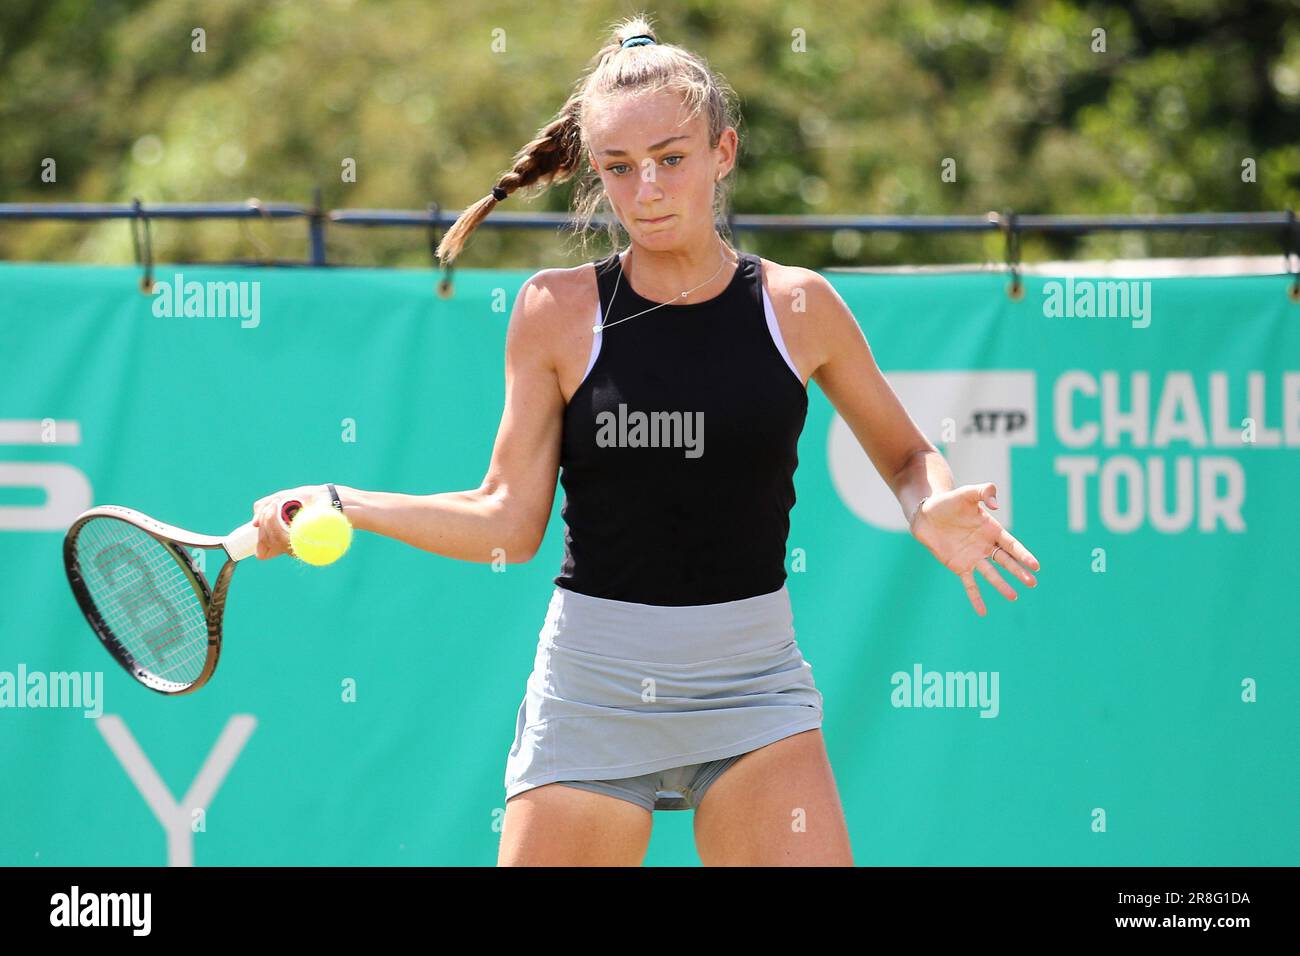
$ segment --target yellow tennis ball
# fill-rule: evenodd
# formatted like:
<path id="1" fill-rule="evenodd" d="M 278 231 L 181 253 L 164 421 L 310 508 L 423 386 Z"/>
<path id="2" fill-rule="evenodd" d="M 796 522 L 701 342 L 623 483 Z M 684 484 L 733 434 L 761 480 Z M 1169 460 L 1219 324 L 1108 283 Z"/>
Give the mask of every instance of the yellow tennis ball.
<path id="1" fill-rule="evenodd" d="M 306 563 L 317 566 L 327 565 L 337 560 L 348 550 L 352 539 L 352 526 L 344 514 L 336 509 L 327 500 L 307 504 L 295 514 L 290 525 L 289 538 L 292 554 Z"/>

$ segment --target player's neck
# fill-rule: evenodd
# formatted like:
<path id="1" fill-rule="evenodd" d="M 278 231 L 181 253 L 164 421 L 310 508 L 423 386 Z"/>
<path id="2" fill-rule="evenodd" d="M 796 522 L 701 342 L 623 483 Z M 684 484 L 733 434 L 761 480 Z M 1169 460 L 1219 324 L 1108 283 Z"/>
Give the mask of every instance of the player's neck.
<path id="1" fill-rule="evenodd" d="M 712 297 L 727 287 L 738 263 L 737 254 L 715 233 L 690 248 L 667 251 L 653 250 L 634 244 L 620 258 L 625 281 L 631 284 L 639 295 L 652 301 L 663 302 L 675 301 L 687 303 Z M 685 300 L 680 300 L 681 292 L 695 289 Z"/>

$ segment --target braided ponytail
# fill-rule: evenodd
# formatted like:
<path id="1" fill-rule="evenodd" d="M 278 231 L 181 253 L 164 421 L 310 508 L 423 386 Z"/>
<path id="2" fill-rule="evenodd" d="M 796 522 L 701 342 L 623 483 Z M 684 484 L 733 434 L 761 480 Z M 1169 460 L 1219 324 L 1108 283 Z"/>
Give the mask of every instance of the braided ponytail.
<path id="1" fill-rule="evenodd" d="M 449 263 L 460 254 L 469 236 L 499 202 L 515 191 L 535 184 L 546 186 L 567 181 L 578 168 L 582 158 L 582 141 L 578 115 L 581 102 L 580 96 L 574 94 L 554 120 L 538 132 L 537 136 L 516 154 L 512 168 L 497 181 L 490 193 L 466 209 L 452 226 L 437 246 L 436 255 L 443 264 Z"/>

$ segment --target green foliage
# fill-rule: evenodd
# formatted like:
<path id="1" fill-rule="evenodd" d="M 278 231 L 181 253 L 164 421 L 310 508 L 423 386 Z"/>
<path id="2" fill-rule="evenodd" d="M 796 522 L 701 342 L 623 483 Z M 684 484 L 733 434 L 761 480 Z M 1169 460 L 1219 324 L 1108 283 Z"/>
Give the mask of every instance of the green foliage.
<path id="1" fill-rule="evenodd" d="M 718 0 L 648 9 L 662 38 L 700 52 L 740 93 L 743 115 L 735 210 L 744 213 L 982 214 L 991 209 L 1041 213 L 1131 213 L 1274 210 L 1297 207 L 1300 186 L 1300 0 L 1147 0 L 1134 4 L 1046 2 L 1003 4 L 944 0 L 789 3 Z M 431 4 L 421 0 L 98 0 L 5 0 L 0 15 L 0 202 L 279 200 L 307 204 L 317 183 L 326 208 L 459 208 L 483 196 L 521 145 L 553 117 L 614 20 L 632 11 L 619 4 Z M 999 236 L 810 233 L 739 234 L 743 247 L 806 266 L 1001 259 Z M 305 222 L 154 224 L 155 255 L 164 261 L 306 256 Z M 1105 233 L 1048 242 L 1027 237 L 1023 257 L 1278 252 L 1277 236 L 1206 232 L 1193 234 Z M 128 225 L 120 222 L 8 224 L 0 231 L 0 257 L 121 263 L 132 258 Z M 578 261 L 571 241 L 546 231 L 480 229 L 461 264 L 532 267 Z M 424 231 L 330 228 L 330 261 L 424 267 L 431 263 Z M 509 209 L 565 210 L 572 190 L 563 185 Z M 57 183 L 40 181 L 45 158 L 57 162 Z M 357 183 L 342 182 L 342 161 L 356 160 Z M 940 177 L 945 157 L 956 161 L 956 182 Z M 194 29 L 206 31 L 206 52 L 192 51 Z M 1243 182 L 1243 161 L 1255 160 L 1257 182 Z M 1105 52 L 1096 49 L 1096 30 L 1105 30 Z"/>

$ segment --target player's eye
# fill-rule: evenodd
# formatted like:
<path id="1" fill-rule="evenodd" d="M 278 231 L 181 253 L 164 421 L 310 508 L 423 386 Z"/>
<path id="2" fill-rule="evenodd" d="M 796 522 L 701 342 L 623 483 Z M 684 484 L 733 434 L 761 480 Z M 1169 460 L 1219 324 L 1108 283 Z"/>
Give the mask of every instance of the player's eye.
<path id="1" fill-rule="evenodd" d="M 624 175 L 617 170 L 632 168 L 625 164 L 617 164 L 608 168 L 609 171 L 616 176 Z M 681 160 L 685 158 L 683 154 L 673 154 L 665 158 L 664 162 L 666 163 L 671 159 Z M 681 163 L 676 163 L 670 168 L 675 168 Z"/>

